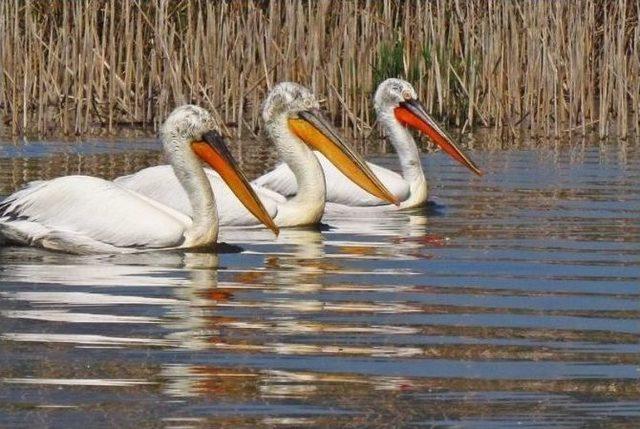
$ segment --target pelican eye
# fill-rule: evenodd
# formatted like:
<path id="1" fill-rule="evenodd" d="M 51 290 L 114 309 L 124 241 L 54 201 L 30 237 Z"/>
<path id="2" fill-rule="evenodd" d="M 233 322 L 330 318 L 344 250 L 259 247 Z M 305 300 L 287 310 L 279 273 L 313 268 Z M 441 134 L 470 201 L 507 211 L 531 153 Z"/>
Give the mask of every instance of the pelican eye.
<path id="1" fill-rule="evenodd" d="M 309 109 L 314 107 L 314 103 L 313 100 L 309 99 L 304 99 L 303 102 L 303 106 L 304 104 L 305 108 Z"/>

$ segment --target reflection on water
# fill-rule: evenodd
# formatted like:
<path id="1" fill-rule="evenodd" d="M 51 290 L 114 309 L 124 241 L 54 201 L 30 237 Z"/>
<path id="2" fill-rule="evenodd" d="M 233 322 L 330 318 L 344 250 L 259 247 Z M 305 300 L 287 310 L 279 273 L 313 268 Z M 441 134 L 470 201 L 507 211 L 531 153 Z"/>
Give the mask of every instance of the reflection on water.
<path id="1" fill-rule="evenodd" d="M 0 427 L 158 426 L 171 427 L 341 427 L 345 426 L 531 427 L 635 426 L 640 419 L 640 147 L 621 144 L 563 145 L 548 149 L 477 152 L 474 156 L 489 174 L 481 178 L 473 177 L 438 154 L 424 157 L 435 202 L 426 209 L 384 214 L 351 213 L 326 219 L 322 228 L 283 230 L 277 240 L 265 229 L 225 229 L 220 239 L 246 250 L 222 254 L 165 252 L 120 256 L 71 256 L 18 247 L 0 250 Z M 110 177 L 159 161 L 154 146 L 131 152 L 97 144 L 76 156 L 78 163 L 56 170 L 66 146 L 41 154 L 0 151 L 0 190 L 6 194 L 25 181 L 42 177 L 42 170 L 65 173 L 77 169 Z M 255 155 L 256 163 L 247 165 L 254 176 L 265 159 Z M 393 166 L 393 157 L 383 156 L 377 160 Z M 93 170 L 94 165 L 109 163 L 108 170 Z"/>

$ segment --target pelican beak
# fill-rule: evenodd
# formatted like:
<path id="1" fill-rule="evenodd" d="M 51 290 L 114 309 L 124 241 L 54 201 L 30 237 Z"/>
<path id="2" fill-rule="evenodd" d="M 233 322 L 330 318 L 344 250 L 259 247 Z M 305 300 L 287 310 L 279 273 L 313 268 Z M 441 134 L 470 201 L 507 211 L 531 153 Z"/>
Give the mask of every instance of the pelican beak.
<path id="1" fill-rule="evenodd" d="M 426 112 L 425 107 L 417 100 L 411 99 L 400 103 L 394 111 L 396 119 L 404 125 L 417 129 L 428 136 L 431 140 L 443 149 L 449 155 L 478 175 L 482 175 L 482 173 L 476 165 L 456 146 L 452 140 L 436 123 Z"/>
<path id="2" fill-rule="evenodd" d="M 214 131 L 209 131 L 203 135 L 202 140 L 192 142 L 191 147 L 195 154 L 219 173 L 222 178 L 245 207 L 261 222 L 270 229 L 277 235 L 279 230 L 265 208 L 247 179 L 234 160 L 225 143 L 225 139 L 221 135 Z"/>
<path id="3" fill-rule="evenodd" d="M 363 189 L 373 195 L 392 204 L 399 205 L 398 199 L 388 190 L 371 170 L 366 163 L 340 135 L 338 131 L 326 120 L 317 108 L 299 112 L 298 118 L 289 118 L 288 123 L 293 132 L 311 148 L 320 152 L 351 180 Z"/>

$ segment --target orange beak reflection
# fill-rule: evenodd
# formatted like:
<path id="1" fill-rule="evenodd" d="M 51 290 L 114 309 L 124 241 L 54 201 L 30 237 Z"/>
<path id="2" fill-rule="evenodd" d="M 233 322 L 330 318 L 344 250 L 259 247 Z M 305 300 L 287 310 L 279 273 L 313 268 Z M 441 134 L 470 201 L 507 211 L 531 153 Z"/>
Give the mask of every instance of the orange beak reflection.
<path id="1" fill-rule="evenodd" d="M 323 117 L 321 113 L 315 109 L 299 112 L 300 118 L 289 118 L 288 123 L 290 128 L 297 136 L 313 149 L 319 151 L 347 177 L 363 189 L 373 195 L 392 204 L 398 205 L 399 203 L 396 197 L 391 193 L 371 170 L 366 163 L 327 121 Z"/>
<path id="2" fill-rule="evenodd" d="M 203 135 L 203 140 L 191 142 L 191 147 L 195 154 L 219 173 L 222 178 L 244 206 L 261 222 L 270 229 L 277 235 L 279 230 L 246 178 L 235 162 L 224 142 L 224 138 L 215 132 L 211 131 Z"/>
<path id="3" fill-rule="evenodd" d="M 416 100 L 408 100 L 399 104 L 399 107 L 395 108 L 394 113 L 397 120 L 402 124 L 416 129 L 425 134 L 444 151 L 457 161 L 464 165 L 477 175 L 483 175 L 480 170 L 454 143 L 426 112 L 421 103 Z"/>

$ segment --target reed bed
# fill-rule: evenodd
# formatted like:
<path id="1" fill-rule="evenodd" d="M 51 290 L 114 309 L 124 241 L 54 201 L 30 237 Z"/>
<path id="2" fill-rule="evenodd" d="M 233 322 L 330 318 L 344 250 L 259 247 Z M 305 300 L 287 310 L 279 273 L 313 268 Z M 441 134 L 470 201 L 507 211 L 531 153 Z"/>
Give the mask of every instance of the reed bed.
<path id="1" fill-rule="evenodd" d="M 538 135 L 555 136 L 596 131 L 600 136 L 640 134 L 640 3 L 636 0 L 523 1 L 449 0 L 413 1 L 386 0 L 336 1 L 323 0 L 241 1 L 96 0 L 70 1 L 7 0 L 0 2 L 0 113 L 6 131 L 11 134 L 62 134 L 115 133 L 131 128 L 154 131 L 175 105 L 191 101 L 209 109 L 227 126 L 227 133 L 247 138 L 260 132 L 260 104 L 269 88 L 278 81 L 293 80 L 309 86 L 323 98 L 336 123 L 354 137 L 369 137 L 375 124 L 371 98 L 378 81 L 397 75 L 412 80 L 427 108 L 441 121 L 468 132 L 475 127 L 494 127 L 510 135 L 523 130 Z"/>

